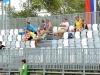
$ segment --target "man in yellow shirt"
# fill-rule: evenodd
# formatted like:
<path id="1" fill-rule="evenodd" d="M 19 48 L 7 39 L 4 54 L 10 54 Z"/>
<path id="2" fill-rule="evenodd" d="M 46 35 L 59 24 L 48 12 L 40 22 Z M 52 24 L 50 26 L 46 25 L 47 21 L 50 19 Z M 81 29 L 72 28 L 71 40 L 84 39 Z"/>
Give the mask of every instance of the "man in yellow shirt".
<path id="1" fill-rule="evenodd" d="M 75 22 L 75 30 L 77 31 L 81 31 L 82 29 L 82 19 L 78 16 L 74 19 L 76 19 Z"/>

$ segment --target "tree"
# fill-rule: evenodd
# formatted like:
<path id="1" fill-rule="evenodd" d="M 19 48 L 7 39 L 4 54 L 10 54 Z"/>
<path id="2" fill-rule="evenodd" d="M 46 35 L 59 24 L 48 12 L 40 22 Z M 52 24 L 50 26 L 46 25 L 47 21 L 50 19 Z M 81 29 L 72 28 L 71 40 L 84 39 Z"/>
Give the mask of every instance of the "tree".
<path id="1" fill-rule="evenodd" d="M 83 12 L 84 10 L 84 0 L 31 0 L 28 6 L 27 2 L 28 3 L 27 1 L 26 4 L 26 6 L 22 7 L 25 9 L 19 12 L 15 13 L 14 12 L 14 16 L 16 14 L 18 16 L 19 15 L 20 16 L 27 17 L 32 16 L 30 17 L 35 16 L 37 15 L 37 11 L 38 13 L 41 9 L 45 9 L 52 14 L 56 14 L 54 15 L 59 14 L 64 14 L 78 12 Z"/>

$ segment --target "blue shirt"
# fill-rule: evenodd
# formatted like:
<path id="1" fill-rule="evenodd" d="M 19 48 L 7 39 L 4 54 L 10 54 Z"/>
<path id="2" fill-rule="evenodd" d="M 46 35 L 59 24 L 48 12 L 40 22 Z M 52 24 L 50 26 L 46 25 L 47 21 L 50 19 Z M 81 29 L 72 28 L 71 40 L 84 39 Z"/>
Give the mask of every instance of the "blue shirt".
<path id="1" fill-rule="evenodd" d="M 29 24 L 31 25 L 28 25 L 24 28 L 26 29 L 33 32 L 37 32 L 37 28 L 33 25 Z"/>

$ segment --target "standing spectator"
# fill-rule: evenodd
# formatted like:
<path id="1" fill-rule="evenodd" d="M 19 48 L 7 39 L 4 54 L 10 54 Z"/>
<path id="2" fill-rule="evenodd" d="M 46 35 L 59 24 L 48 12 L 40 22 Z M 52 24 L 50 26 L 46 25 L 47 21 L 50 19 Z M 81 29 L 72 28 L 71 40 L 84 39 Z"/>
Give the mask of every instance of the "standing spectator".
<path id="1" fill-rule="evenodd" d="M 5 47 L 6 46 L 2 45 L 2 41 L 0 41 L 0 49 L 4 49 Z"/>
<path id="2" fill-rule="evenodd" d="M 28 75 L 28 67 L 26 63 L 26 60 L 24 59 L 20 62 L 22 62 L 22 65 L 20 71 L 20 75 Z"/>

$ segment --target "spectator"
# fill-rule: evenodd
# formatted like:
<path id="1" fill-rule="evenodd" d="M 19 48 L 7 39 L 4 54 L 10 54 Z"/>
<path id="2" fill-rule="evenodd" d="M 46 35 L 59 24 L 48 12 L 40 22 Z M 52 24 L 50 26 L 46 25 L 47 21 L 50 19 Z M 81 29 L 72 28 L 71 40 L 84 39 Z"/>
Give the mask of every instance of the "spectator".
<path id="1" fill-rule="evenodd" d="M 28 75 L 28 65 L 27 67 L 26 60 L 24 59 L 20 62 L 22 62 L 22 65 L 20 69 L 20 75 Z"/>
<path id="2" fill-rule="evenodd" d="M 78 16 L 76 17 L 75 18 L 75 31 L 81 31 L 82 29 L 82 19 Z"/>
<path id="3" fill-rule="evenodd" d="M 36 37 L 36 32 L 32 32 L 28 30 L 26 30 L 25 33 L 22 38 L 23 41 L 27 41 L 34 40 Z"/>
<path id="4" fill-rule="evenodd" d="M 84 18 L 82 21 L 82 25 L 83 29 L 87 29 L 88 31 L 88 27 L 85 21 L 84 22 Z"/>
<path id="5" fill-rule="evenodd" d="M 69 25 L 69 23 L 67 19 L 65 17 L 64 19 L 61 23 L 59 28 L 57 32 L 53 34 L 55 35 L 59 38 L 58 39 L 62 37 L 64 32 L 68 31 Z"/>
<path id="6" fill-rule="evenodd" d="M 2 45 L 2 41 L 0 41 L 0 49 L 4 49 L 5 47 L 6 46 Z"/>
<path id="7" fill-rule="evenodd" d="M 51 20 L 46 19 L 44 28 L 44 30 L 45 28 L 48 33 L 52 31 L 52 25 L 50 21 Z"/>
<path id="8" fill-rule="evenodd" d="M 37 30 L 35 26 L 30 24 L 30 22 L 27 22 L 27 26 L 25 26 L 25 29 L 28 30 L 32 32 L 37 32 Z"/>

